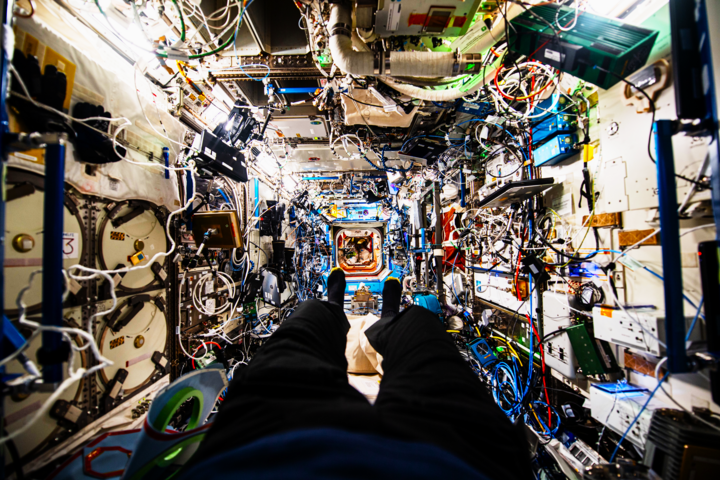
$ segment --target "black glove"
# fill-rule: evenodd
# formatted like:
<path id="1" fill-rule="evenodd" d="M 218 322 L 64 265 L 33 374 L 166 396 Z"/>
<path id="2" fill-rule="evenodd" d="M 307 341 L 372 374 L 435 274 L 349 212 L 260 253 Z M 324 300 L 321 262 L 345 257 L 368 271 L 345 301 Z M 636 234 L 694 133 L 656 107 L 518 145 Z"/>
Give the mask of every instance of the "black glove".
<path id="1" fill-rule="evenodd" d="M 79 161 L 92 164 L 102 164 L 120 161 L 126 154 L 126 149 L 118 144 L 116 150 L 120 157 L 113 150 L 113 142 L 111 138 L 96 131 L 84 124 L 77 122 L 73 122 L 73 126 L 76 132 L 76 140 L 74 143 L 77 159 Z M 72 116 L 80 120 L 91 117 L 99 117 L 112 118 L 111 114 L 105 111 L 102 106 L 97 106 L 84 102 L 74 105 Z M 108 130 L 109 122 L 100 120 L 93 120 L 85 122 L 89 125 L 104 132 Z"/>

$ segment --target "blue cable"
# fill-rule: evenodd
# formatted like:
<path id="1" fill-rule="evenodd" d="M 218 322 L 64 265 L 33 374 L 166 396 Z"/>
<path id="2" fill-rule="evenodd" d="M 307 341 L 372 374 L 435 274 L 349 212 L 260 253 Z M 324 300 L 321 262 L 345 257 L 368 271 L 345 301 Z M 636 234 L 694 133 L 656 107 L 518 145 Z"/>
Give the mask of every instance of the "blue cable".
<path id="1" fill-rule="evenodd" d="M 378 170 L 381 171 L 386 171 L 384 168 L 380 167 L 379 167 L 369 160 L 366 155 L 363 155 L 362 158 L 373 167 Z"/>
<path id="2" fill-rule="evenodd" d="M 618 442 L 610 458 L 610 463 L 612 463 L 619 448 L 622 442 L 626 437 L 630 430 L 640 417 L 640 416 L 644 411 L 657 391 L 659 390 L 663 382 L 667 379 L 670 374 L 668 372 L 658 383 L 637 415 L 630 424 Z"/>
<path id="3" fill-rule="evenodd" d="M 661 280 L 664 281 L 664 277 L 659 274 L 655 272 L 646 266 L 642 267 L 656 277 Z M 693 308 L 698 310 L 699 312 L 699 307 L 683 293 L 683 297 L 685 301 L 689 303 Z M 705 321 L 705 317 L 704 314 L 700 313 L 700 315 Z"/>
<path id="4" fill-rule="evenodd" d="M 487 124 L 496 126 L 501 129 L 511 137 L 512 137 L 515 142 L 519 148 L 526 160 L 529 160 L 524 148 L 522 148 L 521 144 L 513 134 L 500 125 L 492 122 L 489 122 L 484 119 L 473 118 L 475 119 L 469 119 L 462 122 L 456 125 L 456 127 L 468 122 L 477 121 L 485 122 Z"/>
<path id="5" fill-rule="evenodd" d="M 497 388 L 493 388 L 493 396 L 498 406 L 509 416 L 511 416 L 514 408 L 506 409 L 503 406 L 500 398 L 499 397 L 499 390 L 507 383 L 515 394 L 515 401 L 518 401 L 518 394 L 516 385 L 514 384 L 516 379 L 513 371 L 506 362 L 499 362 L 496 366 L 493 375 L 493 384 L 497 384 Z M 506 380 L 501 383 L 498 378 L 499 372 L 504 371 L 514 383 L 509 383 Z"/>
<path id="6" fill-rule="evenodd" d="M 531 324 L 529 334 L 529 345 L 528 376 L 527 383 L 525 391 L 523 395 L 530 390 L 530 386 L 532 375 L 534 360 L 533 345 L 534 347 L 533 326 L 532 324 L 533 320 L 533 299 L 532 274 L 528 273 L 529 291 L 529 302 L 530 310 L 529 319 Z M 532 223 L 530 220 L 529 225 L 529 231 L 532 231 Z"/>
<path id="7" fill-rule="evenodd" d="M 495 365 L 495 369 L 493 373 L 493 384 L 495 385 L 492 392 L 496 403 L 506 415 L 512 419 L 519 414 L 522 407 L 521 402 L 524 395 L 517 389 L 520 382 L 519 372 L 515 357 L 511 357 L 513 362 L 512 367 L 505 362 L 500 362 Z M 508 399 L 504 391 L 502 394 L 502 398 L 500 398 L 499 389 L 506 386 L 510 387 L 514 396 L 513 400 Z M 506 380 L 501 383 L 498 378 L 500 371 L 504 371 L 511 381 Z M 505 409 L 502 404 L 501 399 L 512 405 L 509 409 Z"/>
<path id="8" fill-rule="evenodd" d="M 240 65 L 236 47 L 237 38 L 242 21 L 245 13 L 254 0 L 250 0 L 242 11 L 239 19 L 238 23 L 234 32 L 233 41 L 233 49 L 235 56 L 238 61 L 238 65 L 243 74 L 252 80 L 261 82 L 265 79 L 269 77 L 270 69 L 267 65 L 263 64 L 258 64 Z M 249 66 L 258 67 L 263 67 L 267 69 L 267 73 L 263 78 L 259 78 L 253 77 L 248 74 L 244 71 L 244 67 L 251 67 Z"/>
<path id="9" fill-rule="evenodd" d="M 537 419 L 541 425 L 550 435 L 554 437 L 559 428 L 561 423 L 561 419 L 558 413 L 555 408 L 551 406 L 544 402 L 538 401 L 533 401 L 532 404 L 536 405 L 540 405 L 545 407 L 549 407 L 556 416 L 557 418 L 557 423 L 555 428 L 551 429 L 543 422 L 541 417 L 538 414 Z"/>
<path id="10" fill-rule="evenodd" d="M 232 204 L 227 196 L 221 188 L 218 188 L 218 190 L 221 195 L 227 204 L 232 205 Z"/>
<path id="11" fill-rule="evenodd" d="M 244 75 L 251 79 L 255 81 L 261 82 L 265 79 L 269 77 L 271 70 L 267 65 L 263 64 L 251 64 L 241 65 L 239 64 L 238 66 Z M 244 67 L 262 67 L 267 69 L 267 71 L 264 77 L 260 78 L 254 77 L 250 75 L 245 72 Z"/>
<path id="12" fill-rule="evenodd" d="M 384 171 L 396 172 L 405 173 L 411 170 L 412 168 L 412 164 L 410 167 L 403 169 L 404 168 L 394 167 L 389 167 L 386 165 L 385 152 L 388 147 L 388 145 L 386 145 L 383 149 L 381 153 L 381 159 Z"/>
<path id="13" fill-rule="evenodd" d="M 614 253 L 622 255 L 625 253 L 620 251 L 608 249 L 600 249 L 602 250 L 597 250 L 589 253 L 585 258 L 587 258 L 594 254 L 598 253 L 602 253 L 607 252 Z"/>
<path id="14" fill-rule="evenodd" d="M 425 135 L 425 137 L 430 138 L 435 138 L 446 139 L 446 137 L 445 136 L 433 135 Z M 449 138 L 448 136 L 449 140 L 457 141 L 456 140 L 460 141 L 464 140 L 464 137 L 456 138 Z"/>
<path id="15" fill-rule="evenodd" d="M 402 146 L 400 150 L 404 150 L 407 144 L 411 141 L 418 138 L 426 138 L 433 137 L 433 136 L 425 135 L 419 135 L 411 138 L 405 141 Z M 444 139 L 446 137 L 442 136 L 434 136 L 435 138 L 440 138 Z M 455 144 L 450 146 L 453 147 L 461 146 L 461 144 Z"/>
<path id="16" fill-rule="evenodd" d="M 685 341 L 688 342 L 693 331 L 701 311 L 704 301 L 704 297 L 702 297 L 697 308 L 697 310 L 692 323 L 687 333 Z"/>

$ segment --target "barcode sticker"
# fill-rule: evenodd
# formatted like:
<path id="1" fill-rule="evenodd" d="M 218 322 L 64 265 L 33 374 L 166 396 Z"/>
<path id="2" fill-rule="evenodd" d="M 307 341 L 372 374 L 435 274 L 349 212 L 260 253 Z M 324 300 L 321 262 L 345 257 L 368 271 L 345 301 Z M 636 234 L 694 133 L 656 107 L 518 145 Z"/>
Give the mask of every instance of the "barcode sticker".
<path id="1" fill-rule="evenodd" d="M 560 52 L 549 49 L 545 49 L 545 57 L 550 60 L 557 62 L 561 62 L 562 61 L 562 57 L 565 57 Z"/>
<path id="2" fill-rule="evenodd" d="M 205 309 L 208 313 L 209 314 L 214 314 L 215 310 L 215 305 L 216 303 L 214 298 L 209 298 L 208 300 L 207 298 L 205 305 Z"/>

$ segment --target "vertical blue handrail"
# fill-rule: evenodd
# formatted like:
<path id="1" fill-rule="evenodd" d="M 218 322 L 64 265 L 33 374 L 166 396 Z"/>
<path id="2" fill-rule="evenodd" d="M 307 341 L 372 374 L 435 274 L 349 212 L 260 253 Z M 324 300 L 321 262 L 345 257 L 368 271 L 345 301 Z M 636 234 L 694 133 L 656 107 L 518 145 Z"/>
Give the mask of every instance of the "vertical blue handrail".
<path id="1" fill-rule="evenodd" d="M 163 147 L 162 150 L 162 155 L 164 162 L 164 164 L 166 168 L 164 174 L 165 174 L 165 179 L 169 179 L 170 177 L 170 172 L 167 168 L 169 168 L 169 148 L 167 147 Z"/>
<path id="2" fill-rule="evenodd" d="M 77 244 L 66 246 L 63 238 L 64 208 L 65 139 L 65 135 L 59 135 L 59 142 L 47 145 L 45 154 L 44 209 L 43 241 L 42 314 L 42 324 L 46 326 L 62 326 L 62 299 L 64 286 L 63 267 L 63 249 L 69 247 L 77 248 Z M 48 383 L 57 383 L 63 380 L 62 360 L 53 357 L 55 353 L 62 351 L 62 335 L 57 332 L 44 331 L 42 335 L 43 347 L 44 352 L 51 357 L 51 361 L 43 367 L 43 382 Z"/>
<path id="3" fill-rule="evenodd" d="M 8 131 L 8 119 L 6 105 L 7 93 L 9 89 L 9 70 L 10 60 L 5 49 L 0 49 L 0 152 L 2 164 L 2 182 L 0 196 L 0 233 L 0 265 L 3 265 L 3 270 L 0 274 L 0 314 L 5 311 L 4 298 L 4 246 L 6 241 L 5 234 L 6 230 L 5 225 L 6 220 L 5 215 L 5 191 L 6 187 L 5 178 L 5 173 L 7 154 L 7 147 L 5 144 L 5 136 Z M 12 30 L 11 20 L 14 2 L 6 1 L 2 10 L 2 28 L 9 32 Z M 0 326 L 0 358 L 4 358 L 5 354 L 3 350 L 4 340 L 4 331 Z M 2 402 L 0 398 L 0 415 L 3 411 Z M 0 465 L 0 476 L 3 476 L 3 467 Z M 0 373 L 4 370 L 1 366 Z"/>
<path id="4" fill-rule="evenodd" d="M 661 243 L 663 267 L 665 310 L 665 323 L 667 350 L 667 368 L 672 373 L 681 373 L 689 370 L 685 341 L 685 323 L 683 299 L 683 289 L 680 248 L 678 207 L 672 139 L 676 129 L 676 122 L 669 120 L 658 120 L 653 127 L 657 161 L 657 176 L 661 234 Z"/>
<path id="5" fill-rule="evenodd" d="M 5 174 L 7 155 L 7 149 L 4 138 L 8 131 L 9 120 L 7 114 L 6 103 L 7 93 L 9 89 L 9 77 L 8 72 L 10 61 L 4 48 L 0 48 L 0 159 L 1 165 L 0 190 L 0 264 L 3 268 L 0 274 L 0 315 L 5 311 L 4 298 L 4 254 L 6 238 L 5 190 L 6 190 Z M 15 2 L 5 0 L 2 12 L 2 28 L 7 32 L 12 31 L 12 10 Z M 0 331 L 0 358 L 5 358 L 6 353 L 3 347 L 5 343 L 4 321 Z M 0 417 L 4 419 L 4 397 L 0 394 Z M 4 460 L 0 464 L 0 478 L 5 478 Z M 4 367 L 0 367 L 0 375 L 4 373 Z M 3 436 L 3 430 L 0 430 L 0 437 Z"/>

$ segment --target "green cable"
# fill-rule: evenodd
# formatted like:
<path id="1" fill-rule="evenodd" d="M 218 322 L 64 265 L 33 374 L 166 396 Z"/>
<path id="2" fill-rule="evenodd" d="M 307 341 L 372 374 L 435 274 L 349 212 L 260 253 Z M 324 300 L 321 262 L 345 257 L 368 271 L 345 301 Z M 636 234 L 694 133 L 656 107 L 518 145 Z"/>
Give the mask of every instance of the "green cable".
<path id="1" fill-rule="evenodd" d="M 225 49 L 232 43 L 234 39 L 234 34 L 223 44 L 217 48 L 208 52 L 203 53 L 194 55 L 189 55 L 188 58 L 191 59 L 196 59 L 205 57 L 219 52 Z M 168 58 L 167 53 L 163 52 L 157 52 L 157 56 L 164 58 Z"/>
<path id="2" fill-rule="evenodd" d="M 186 29 L 183 16 L 180 8 L 176 0 L 172 0 L 172 2 L 175 6 L 177 10 L 180 19 L 181 25 L 181 36 L 180 40 L 184 42 L 186 38 Z"/>
<path id="3" fill-rule="evenodd" d="M 107 19 L 107 17 L 105 13 L 101 7 L 99 1 L 100 0 L 95 0 L 95 3 L 101 14 Z"/>
<path id="4" fill-rule="evenodd" d="M 183 17 L 179 6 L 176 1 L 177 0 L 172 0 L 178 11 L 180 17 L 182 30 L 181 35 L 181 40 L 184 41 L 186 31 Z M 102 8 L 98 0 L 94 0 L 94 2 L 100 12 L 106 20 L 111 29 L 115 31 L 106 14 Z M 167 54 L 157 52 L 157 55 L 167 59 Z M 226 48 L 229 43 L 228 42 L 219 49 Z M 190 58 L 198 58 L 204 55 L 196 56 L 190 56 Z M 215 53 L 215 51 L 207 53 L 210 54 Z"/>
<path id="5" fill-rule="evenodd" d="M 217 48 L 208 52 L 194 55 L 189 55 L 188 59 L 196 59 L 205 57 L 219 52 L 227 48 L 233 41 L 235 36 L 233 35 L 223 44 Z M 179 6 L 176 0 L 171 0 L 178 10 L 178 13 L 180 17 L 182 30 L 181 35 L 181 41 L 185 41 L 185 34 L 186 32 L 184 20 Z M 100 5 L 99 0 L 95 0 L 94 2 L 102 15 L 106 18 L 108 18 Z M 168 58 L 167 52 L 156 52 L 157 57 Z M 238 21 L 238 25 L 241 20 L 241 16 Z"/>

